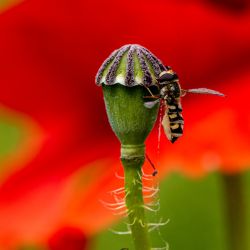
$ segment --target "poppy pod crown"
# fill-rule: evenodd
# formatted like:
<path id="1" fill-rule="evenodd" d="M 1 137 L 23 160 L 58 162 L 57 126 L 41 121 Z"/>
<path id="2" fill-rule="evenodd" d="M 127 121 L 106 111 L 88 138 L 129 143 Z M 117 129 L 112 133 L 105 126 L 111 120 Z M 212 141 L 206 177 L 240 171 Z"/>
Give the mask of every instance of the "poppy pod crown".
<path id="1" fill-rule="evenodd" d="M 104 62 L 100 68 L 96 76 L 96 84 L 99 85 L 103 84 L 108 85 L 120 84 L 126 86 L 132 87 L 138 85 L 143 85 L 148 87 L 156 84 L 156 78 L 158 78 L 160 73 L 166 69 L 165 67 L 159 59 L 147 49 L 139 45 L 133 45 L 129 44 L 124 46 L 119 49 L 115 50 Z"/>

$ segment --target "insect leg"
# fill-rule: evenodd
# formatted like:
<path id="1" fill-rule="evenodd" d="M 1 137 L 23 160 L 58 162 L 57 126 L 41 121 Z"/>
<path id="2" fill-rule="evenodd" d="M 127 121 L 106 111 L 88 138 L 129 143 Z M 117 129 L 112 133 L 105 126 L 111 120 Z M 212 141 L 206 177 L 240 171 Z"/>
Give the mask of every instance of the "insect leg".
<path id="1" fill-rule="evenodd" d="M 158 96 L 153 95 L 155 96 L 145 96 L 142 98 L 149 99 L 159 99 L 161 97 L 157 95 Z"/>
<path id="2" fill-rule="evenodd" d="M 146 85 L 145 87 L 151 95 L 152 96 L 154 97 L 154 95 L 151 91 Z"/>
<path id="3" fill-rule="evenodd" d="M 153 171 L 152 176 L 156 176 L 158 172 L 154 165 L 146 153 L 146 158 L 154 170 L 154 173 Z"/>

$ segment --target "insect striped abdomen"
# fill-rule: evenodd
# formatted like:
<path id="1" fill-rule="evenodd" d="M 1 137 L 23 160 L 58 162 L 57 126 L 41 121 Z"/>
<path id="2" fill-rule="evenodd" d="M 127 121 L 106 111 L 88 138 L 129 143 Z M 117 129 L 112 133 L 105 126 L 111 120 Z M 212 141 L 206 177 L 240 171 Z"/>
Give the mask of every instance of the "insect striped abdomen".
<path id="1" fill-rule="evenodd" d="M 179 99 L 172 99 L 171 101 L 167 101 L 167 106 L 166 115 L 168 116 L 170 131 L 170 135 L 168 135 L 168 137 L 173 144 L 183 133 L 183 129 L 184 121 L 181 113 L 182 111 L 182 109 L 181 104 Z"/>

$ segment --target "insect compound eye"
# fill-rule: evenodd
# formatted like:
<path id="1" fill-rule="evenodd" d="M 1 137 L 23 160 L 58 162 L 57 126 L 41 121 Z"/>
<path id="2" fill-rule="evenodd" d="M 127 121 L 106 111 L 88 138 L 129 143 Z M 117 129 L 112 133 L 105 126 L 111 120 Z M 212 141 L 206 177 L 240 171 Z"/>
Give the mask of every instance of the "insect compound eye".
<path id="1" fill-rule="evenodd" d="M 159 82 L 172 81 L 178 79 L 178 78 L 177 74 L 173 72 L 174 73 L 170 72 L 172 73 L 169 72 L 166 72 L 166 73 L 161 76 L 160 75 Z"/>

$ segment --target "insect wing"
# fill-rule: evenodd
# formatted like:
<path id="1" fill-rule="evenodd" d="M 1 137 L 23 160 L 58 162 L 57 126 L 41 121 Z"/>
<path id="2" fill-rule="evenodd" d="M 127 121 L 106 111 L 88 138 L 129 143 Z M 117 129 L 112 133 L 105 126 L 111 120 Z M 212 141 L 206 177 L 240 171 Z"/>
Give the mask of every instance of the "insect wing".
<path id="1" fill-rule="evenodd" d="M 170 121 L 168 116 L 167 113 L 165 113 L 162 121 L 162 124 L 164 131 L 165 134 L 169 141 L 170 140 L 171 142 L 172 136 L 170 128 Z"/>
<path id="2" fill-rule="evenodd" d="M 204 94 L 208 94 L 220 96 L 225 96 L 225 95 L 217 91 L 205 88 L 198 88 L 194 89 L 189 89 L 185 91 L 189 93 Z"/>
<path id="3" fill-rule="evenodd" d="M 153 108 L 157 103 L 159 103 L 160 100 L 158 99 L 154 101 L 146 102 L 145 101 L 144 106 L 149 109 Z"/>

